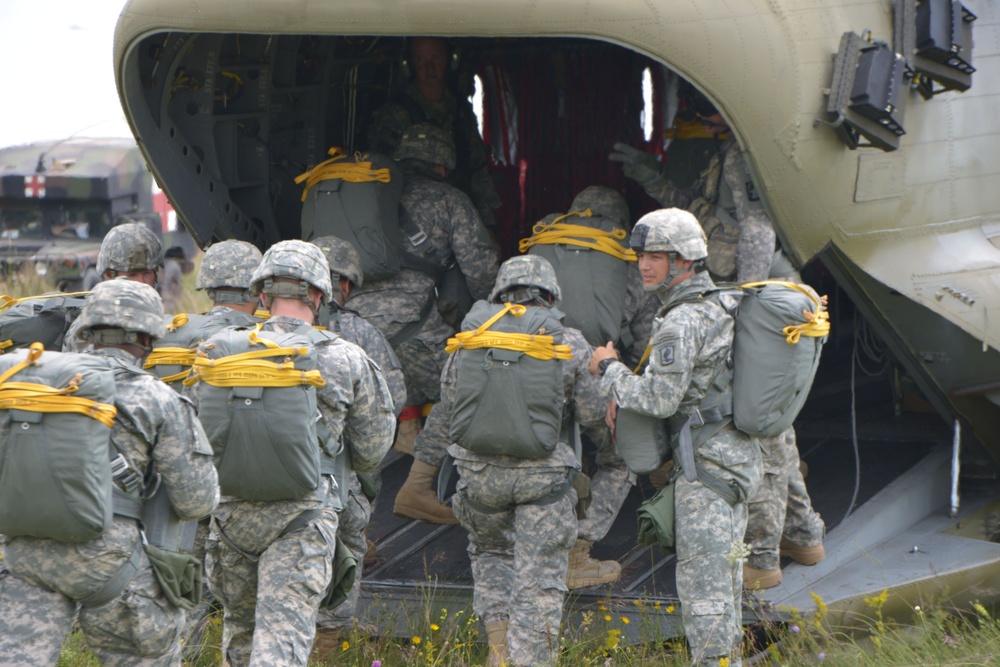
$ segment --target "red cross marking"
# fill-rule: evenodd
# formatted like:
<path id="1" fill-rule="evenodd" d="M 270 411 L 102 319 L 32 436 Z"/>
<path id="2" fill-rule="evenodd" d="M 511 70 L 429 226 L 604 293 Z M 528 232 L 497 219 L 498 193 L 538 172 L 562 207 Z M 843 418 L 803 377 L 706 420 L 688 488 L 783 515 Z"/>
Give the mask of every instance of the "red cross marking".
<path id="1" fill-rule="evenodd" d="M 45 196 L 45 175 L 31 175 L 24 178 L 24 192 L 26 198 L 40 198 Z"/>

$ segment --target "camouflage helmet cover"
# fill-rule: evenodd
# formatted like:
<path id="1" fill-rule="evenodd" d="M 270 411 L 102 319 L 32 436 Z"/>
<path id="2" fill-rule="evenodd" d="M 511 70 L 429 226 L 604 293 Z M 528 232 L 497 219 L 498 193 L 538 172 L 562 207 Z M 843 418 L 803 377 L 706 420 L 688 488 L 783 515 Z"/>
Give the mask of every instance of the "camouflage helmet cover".
<path id="1" fill-rule="evenodd" d="M 119 328 L 126 331 L 146 333 L 153 339 L 162 338 L 166 332 L 161 298 L 155 289 L 146 284 L 122 278 L 98 283 L 87 297 L 79 316 L 79 329 L 80 333 L 96 328 Z"/>
<path id="2" fill-rule="evenodd" d="M 449 132 L 435 125 L 428 123 L 419 123 L 411 126 L 404 131 L 394 157 L 397 161 L 410 160 L 418 160 L 432 165 L 440 164 L 445 166 L 449 172 L 456 168 L 456 155 L 453 138 Z"/>
<path id="3" fill-rule="evenodd" d="M 347 279 L 357 287 L 361 287 L 363 283 L 363 274 L 360 256 L 351 242 L 335 236 L 324 236 L 309 241 L 318 247 L 324 254 L 329 264 L 331 273 L 336 274 Z"/>
<path id="4" fill-rule="evenodd" d="M 195 289 L 200 290 L 220 288 L 236 288 L 249 290 L 254 271 L 261 262 L 262 255 L 259 249 L 251 243 L 237 240 L 228 240 L 212 244 L 205 252 L 196 280 Z"/>
<path id="5" fill-rule="evenodd" d="M 332 299 L 332 286 L 329 265 L 322 251 L 311 243 L 299 240 L 290 240 L 276 243 L 265 252 L 261 261 L 251 277 L 251 294 L 256 296 L 263 290 L 265 280 L 269 278 L 291 278 L 305 282 L 319 290 L 323 295 L 325 303 Z"/>
<path id="6" fill-rule="evenodd" d="M 612 222 L 621 229 L 629 229 L 630 218 L 628 206 L 623 196 L 618 192 L 610 188 L 602 186 L 589 186 L 579 193 L 572 202 L 570 212 L 582 212 L 590 208 L 593 215 L 602 217 Z"/>
<path id="7" fill-rule="evenodd" d="M 162 244 L 155 234 L 145 225 L 140 223 L 126 223 L 112 228 L 104 237 L 97 259 L 96 268 L 99 275 L 103 276 L 106 271 L 111 270 L 121 273 L 127 273 L 146 270 L 156 270 L 163 266 L 163 255 Z"/>
<path id="8" fill-rule="evenodd" d="M 561 300 L 561 292 L 554 269 L 546 259 L 538 255 L 529 254 L 510 258 L 500 266 L 494 286 L 489 296 L 489 300 L 493 302 L 504 292 L 513 287 L 519 286 L 540 288 L 551 294 L 554 300 L 553 305 L 558 305 Z"/>
<path id="9" fill-rule="evenodd" d="M 657 210 L 644 215 L 636 224 L 631 234 L 630 247 L 637 252 L 675 252 L 683 258 L 693 261 L 707 258 L 707 244 L 704 232 L 700 224 L 693 214 L 683 209 L 671 208 Z"/>

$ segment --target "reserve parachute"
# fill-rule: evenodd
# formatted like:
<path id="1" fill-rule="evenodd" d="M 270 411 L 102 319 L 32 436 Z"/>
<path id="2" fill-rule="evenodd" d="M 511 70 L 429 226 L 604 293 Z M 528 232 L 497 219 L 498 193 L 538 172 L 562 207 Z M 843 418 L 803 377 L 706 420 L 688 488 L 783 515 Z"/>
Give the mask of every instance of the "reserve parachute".
<path id="1" fill-rule="evenodd" d="M 75 293 L 55 293 L 20 298 L 16 299 L 8 296 L 0 296 L 0 353 L 7 353 L 26 348 L 36 341 L 42 343 L 47 350 L 61 350 L 65 334 L 85 303 L 84 298 L 90 292 L 77 292 Z"/>

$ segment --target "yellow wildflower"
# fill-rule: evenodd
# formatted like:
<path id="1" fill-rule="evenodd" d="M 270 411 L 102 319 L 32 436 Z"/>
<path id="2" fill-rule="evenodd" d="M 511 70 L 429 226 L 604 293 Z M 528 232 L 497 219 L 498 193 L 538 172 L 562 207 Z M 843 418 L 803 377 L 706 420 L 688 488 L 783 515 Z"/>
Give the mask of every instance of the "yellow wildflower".
<path id="1" fill-rule="evenodd" d="M 864 601 L 866 605 L 878 611 L 887 601 L 888 591 L 886 587 L 878 596 L 868 597 L 870 596 L 864 596 Z"/>
<path id="2" fill-rule="evenodd" d="M 418 645 L 420 644 L 422 640 L 421 637 L 417 636 L 413 636 L 411 640 L 413 644 Z"/>
<path id="3" fill-rule="evenodd" d="M 630 622 L 629 618 L 625 617 L 621 617 L 621 622 L 626 625 L 630 623 Z"/>
<path id="4" fill-rule="evenodd" d="M 667 613 L 674 613 L 675 609 L 676 608 L 672 605 L 669 605 L 667 608 Z"/>
<path id="5" fill-rule="evenodd" d="M 436 624 L 431 624 L 430 629 L 433 631 L 437 631 L 441 628 Z"/>
<path id="6" fill-rule="evenodd" d="M 719 659 L 719 667 L 729 667 L 729 658 L 727 657 L 723 657 Z"/>
<path id="7" fill-rule="evenodd" d="M 609 615 L 605 615 L 604 619 L 606 620 L 604 621 L 611 621 L 612 619 L 613 618 Z"/>
<path id="8" fill-rule="evenodd" d="M 349 642 L 345 640 L 345 641 L 342 642 L 342 651 L 346 651 L 349 650 L 350 646 Z"/>

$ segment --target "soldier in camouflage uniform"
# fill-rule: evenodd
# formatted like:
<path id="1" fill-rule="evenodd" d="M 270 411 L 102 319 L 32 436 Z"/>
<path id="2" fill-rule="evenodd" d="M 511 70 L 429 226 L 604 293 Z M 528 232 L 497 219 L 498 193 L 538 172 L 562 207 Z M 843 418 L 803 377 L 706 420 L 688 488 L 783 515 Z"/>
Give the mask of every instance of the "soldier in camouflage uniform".
<path id="1" fill-rule="evenodd" d="M 400 204 L 426 239 L 419 247 L 403 233 L 401 241 L 404 268 L 398 274 L 380 281 L 366 282 L 350 295 L 347 305 L 380 330 L 392 345 L 400 361 L 406 382 L 407 406 L 401 416 L 400 431 L 408 430 L 415 435 L 422 404 L 439 401 L 441 370 L 447 357 L 444 348 L 453 329 L 444 322 L 436 307 L 436 275 L 455 262 L 464 275 L 473 299 L 482 299 L 489 293 L 497 270 L 497 262 L 489 237 L 469 197 L 443 180 L 445 173 L 455 166 L 454 150 L 449 135 L 432 124 L 417 124 L 405 130 L 395 157 L 402 163 L 406 177 Z M 446 455 L 444 449 L 426 450 L 417 439 L 414 465 L 393 509 L 398 516 L 440 523 L 457 523 L 451 509 L 439 502 L 430 485 Z"/>
<path id="2" fill-rule="evenodd" d="M 377 110 L 369 131 L 370 149 L 391 156 L 397 149 L 404 133 L 412 124 L 431 123 L 449 134 L 456 149 L 456 166 L 449 169 L 449 180 L 471 198 L 483 222 L 489 227 L 495 226 L 492 212 L 501 205 L 489 173 L 487 154 L 478 130 L 477 120 L 468 101 L 457 99 L 446 86 L 448 63 L 448 46 L 442 39 L 430 37 L 418 37 L 411 40 L 409 48 L 410 62 L 415 74 L 415 80 L 408 85 L 401 94 Z"/>
<path id="3" fill-rule="evenodd" d="M 112 228 L 103 238 L 96 265 L 97 272 L 101 281 L 109 280 L 119 277 L 157 287 L 157 277 L 159 269 L 163 267 L 163 251 L 161 242 L 151 230 L 142 223 L 127 223 Z M 64 338 L 63 351 L 72 352 L 81 351 L 84 346 L 77 334 L 79 326 L 75 321 L 69 328 Z"/>
<path id="4" fill-rule="evenodd" d="M 24 537 L 9 540 L 0 574 L 0 655 L 5 665 L 55 665 L 64 639 L 76 615 L 88 645 L 103 665 L 179 665 L 184 612 L 167 601 L 143 548 L 138 521 L 116 515 L 110 528 L 94 541 L 80 544 Z M 155 463 L 174 509 L 181 519 L 197 519 L 207 515 L 217 504 L 219 491 L 209 443 L 190 403 L 138 367 L 151 342 L 164 333 L 161 299 L 153 288 L 135 282 L 116 280 L 96 285 L 78 319 L 80 334 L 90 342 L 85 353 L 105 357 L 115 369 L 117 415 L 111 430 L 111 443 L 140 480 Z M 118 586 L 105 587 L 119 571 L 130 572 Z"/>
<path id="5" fill-rule="evenodd" d="M 476 454 L 451 441 L 449 429 L 457 393 L 457 363 L 450 357 L 442 375 L 441 403 L 432 411 L 421 438 L 434 447 L 445 448 L 454 458 L 460 477 L 454 501 L 456 515 L 469 533 L 469 550 L 474 581 L 474 612 L 485 622 L 491 648 L 490 665 L 554 665 L 558 657 L 559 632 L 569 552 L 577 536 L 575 505 L 578 499 L 570 478 L 581 466 L 570 443 L 560 441 L 547 458 L 532 459 Z M 501 267 L 489 300 L 494 303 L 522 302 L 529 307 L 556 308 L 561 295 L 552 266 L 540 256 L 528 255 L 511 258 Z M 586 368 L 591 348 L 578 330 L 566 327 L 561 342 L 571 348 L 572 360 L 553 362 L 560 364 L 567 410 L 574 410 L 577 422 L 591 423 L 603 417 L 603 404 L 592 399 L 599 387 Z M 510 419 L 524 419 L 523 415 L 510 415 Z"/>
<path id="6" fill-rule="evenodd" d="M 328 306 L 327 313 L 319 318 L 329 330 L 339 334 L 346 340 L 362 348 L 381 369 L 392 396 L 396 415 L 401 411 L 406 402 L 405 383 L 398 359 L 388 342 L 380 331 L 343 305 L 354 288 L 364 285 L 360 257 L 351 242 L 332 236 L 314 238 L 311 242 L 322 250 L 329 263 L 334 294 Z M 355 614 L 359 597 L 364 558 L 368 548 L 366 533 L 375 498 L 366 496 L 365 491 L 371 493 L 379 484 L 377 470 L 360 479 L 357 473 L 351 473 L 348 502 L 340 513 L 338 534 L 357 559 L 358 565 L 354 583 L 347 601 L 334 609 L 319 609 L 317 634 L 313 646 L 313 658 L 324 659 L 340 647 L 340 630 L 350 623 Z"/>
<path id="7" fill-rule="evenodd" d="M 206 561 L 211 591 L 224 607 L 223 660 L 230 665 L 306 665 L 315 633 L 317 612 L 331 578 L 340 499 L 336 481 L 325 474 L 316 490 L 299 500 L 251 501 L 224 495 L 214 515 Z M 329 431 L 331 444 L 343 435 L 350 449 L 355 470 L 366 472 L 375 469 L 390 446 L 394 422 L 392 400 L 381 374 L 360 348 L 335 337 L 317 346 L 317 366 L 326 384 L 316 390 L 322 425 Z M 293 332 L 313 323 L 317 313 L 332 296 L 329 265 L 319 248 L 302 241 L 283 241 L 271 247 L 252 276 L 251 293 L 261 295 L 263 305 L 270 309 L 271 317 L 263 326 L 264 331 Z"/>
<path id="8" fill-rule="evenodd" d="M 676 578 L 685 631 L 695 664 L 718 665 L 723 657 L 733 666 L 740 660 L 743 541 L 747 518 L 746 499 L 759 483 L 763 472 L 759 442 L 732 427 L 731 417 L 718 408 L 709 413 L 706 405 L 714 405 L 731 392 L 731 381 L 717 387 L 733 345 L 733 318 L 717 301 L 700 297 L 716 287 L 702 265 L 707 253 L 705 235 L 694 216 L 680 208 L 654 211 L 640 219 L 632 232 L 631 245 L 639 255 L 639 266 L 645 289 L 656 293 L 664 306 L 654 323 L 649 363 L 642 375 L 634 375 L 610 345 L 596 349 L 590 360 L 590 371 L 602 376 L 602 386 L 621 408 L 660 418 L 670 418 L 671 431 L 676 434 L 697 409 L 710 433 L 720 429 L 692 449 L 696 471 L 685 470 L 675 483 Z M 698 444 L 701 428 L 691 428 L 691 440 Z M 684 457 L 675 452 L 675 463 Z"/>

